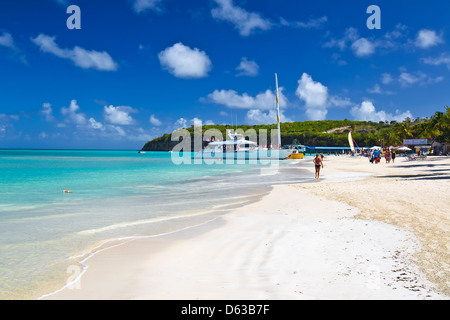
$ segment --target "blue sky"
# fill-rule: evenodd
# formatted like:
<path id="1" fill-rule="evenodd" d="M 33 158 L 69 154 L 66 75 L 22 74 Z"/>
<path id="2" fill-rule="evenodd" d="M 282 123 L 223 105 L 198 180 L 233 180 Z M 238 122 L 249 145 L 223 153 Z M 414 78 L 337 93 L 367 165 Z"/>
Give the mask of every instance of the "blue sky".
<path id="1" fill-rule="evenodd" d="M 197 123 L 210 124 L 267 124 L 276 122 L 274 72 L 279 78 L 282 121 L 327 120 L 347 119 L 356 120 L 387 121 L 430 116 L 449 104 L 450 72 L 450 31 L 447 24 L 450 2 L 440 0 L 418 1 L 350 0 L 310 1 L 288 0 L 271 1 L 251 0 L 95 0 L 5 0 L 0 3 L 0 148 L 69 148 L 140 149 L 145 142 L 162 134 Z M 370 15 L 366 11 L 371 4 L 381 8 L 381 29 L 369 29 L 366 22 Z M 69 29 L 66 22 L 71 15 L 66 12 L 70 4 L 80 7 L 80 29 Z"/>

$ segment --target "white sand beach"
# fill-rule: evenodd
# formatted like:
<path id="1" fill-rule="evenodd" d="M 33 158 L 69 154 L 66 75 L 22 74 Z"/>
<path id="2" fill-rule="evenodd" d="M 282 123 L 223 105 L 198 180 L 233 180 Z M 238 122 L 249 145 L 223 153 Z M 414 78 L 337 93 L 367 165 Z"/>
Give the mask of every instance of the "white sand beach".
<path id="1" fill-rule="evenodd" d="M 155 237 L 123 240 L 90 255 L 82 261 L 85 271 L 74 283 L 41 299 L 150 299 L 154 300 L 203 299 L 239 300 L 258 299 L 410 299 L 414 300 L 435 299 L 450 299 L 450 211 L 448 203 L 448 193 L 450 189 L 450 158 L 440 157 L 408 162 L 403 158 L 397 158 L 395 164 L 370 164 L 366 158 L 325 156 L 320 182 L 297 185 L 278 185 L 266 196 L 254 203 L 237 209 L 210 222 L 174 233 Z M 311 157 L 291 166 L 307 165 L 313 179 L 315 174 Z"/>

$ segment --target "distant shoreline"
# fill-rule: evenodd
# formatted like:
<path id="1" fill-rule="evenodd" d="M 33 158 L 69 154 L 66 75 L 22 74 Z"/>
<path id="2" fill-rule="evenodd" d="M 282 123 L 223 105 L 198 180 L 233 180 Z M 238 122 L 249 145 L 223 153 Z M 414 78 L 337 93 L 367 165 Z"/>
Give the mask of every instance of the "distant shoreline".
<path id="1" fill-rule="evenodd" d="M 28 151 L 26 150 L 33 151 L 130 151 L 130 152 L 134 151 L 138 151 L 140 150 L 128 149 L 50 149 L 28 148 L 0 148 L 0 151 L 16 150 L 23 151 Z"/>

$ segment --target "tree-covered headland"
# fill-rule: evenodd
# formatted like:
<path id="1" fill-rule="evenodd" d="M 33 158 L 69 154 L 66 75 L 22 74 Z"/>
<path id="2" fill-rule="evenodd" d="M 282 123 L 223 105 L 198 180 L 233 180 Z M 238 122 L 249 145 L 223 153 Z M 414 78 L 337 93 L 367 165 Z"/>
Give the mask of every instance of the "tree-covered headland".
<path id="1" fill-rule="evenodd" d="M 433 142 L 450 142 L 450 107 L 445 107 L 446 112 L 436 112 L 429 118 L 406 119 L 402 122 L 390 121 L 381 122 L 340 120 L 309 121 L 282 123 L 281 128 L 282 145 L 302 145 L 318 147 L 337 147 L 348 146 L 348 134 L 351 130 L 355 144 L 360 147 L 370 147 L 374 145 L 379 145 L 381 141 L 384 146 L 391 146 L 401 145 L 404 139 L 420 139 L 425 138 Z M 148 142 L 143 146 L 142 151 L 170 151 L 180 141 L 172 141 L 172 133 L 168 133 Z M 270 131 L 276 129 L 275 125 L 239 125 L 237 129 L 247 132 L 252 128 L 260 142 L 259 132 L 268 132 L 268 144 L 270 144 Z M 225 139 L 227 129 L 236 129 L 234 126 L 222 125 L 208 125 L 200 127 L 202 135 L 209 130 L 218 130 Z M 199 128 L 191 127 L 186 129 L 191 136 L 192 146 L 192 151 L 199 151 L 200 145 L 194 145 L 194 133 L 199 134 Z M 208 143 L 205 140 L 202 146 Z"/>

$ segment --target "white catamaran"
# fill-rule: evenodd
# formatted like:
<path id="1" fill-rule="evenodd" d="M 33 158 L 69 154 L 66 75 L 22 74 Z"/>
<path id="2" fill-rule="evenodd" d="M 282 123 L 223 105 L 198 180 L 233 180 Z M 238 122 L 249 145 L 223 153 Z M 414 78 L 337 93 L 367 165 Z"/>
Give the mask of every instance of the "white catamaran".
<path id="1" fill-rule="evenodd" d="M 281 145 L 280 116 L 280 111 L 278 83 L 278 77 L 275 73 L 276 91 L 277 119 L 277 128 L 276 143 L 272 142 L 272 146 L 259 145 L 254 141 L 246 140 L 243 134 L 231 130 L 227 130 L 227 136 L 225 140 L 221 141 L 212 141 L 201 151 L 195 154 L 194 158 L 199 159 L 217 159 L 258 160 L 267 160 L 265 159 L 281 160 L 286 159 L 294 151 L 291 149 L 283 149 Z"/>

